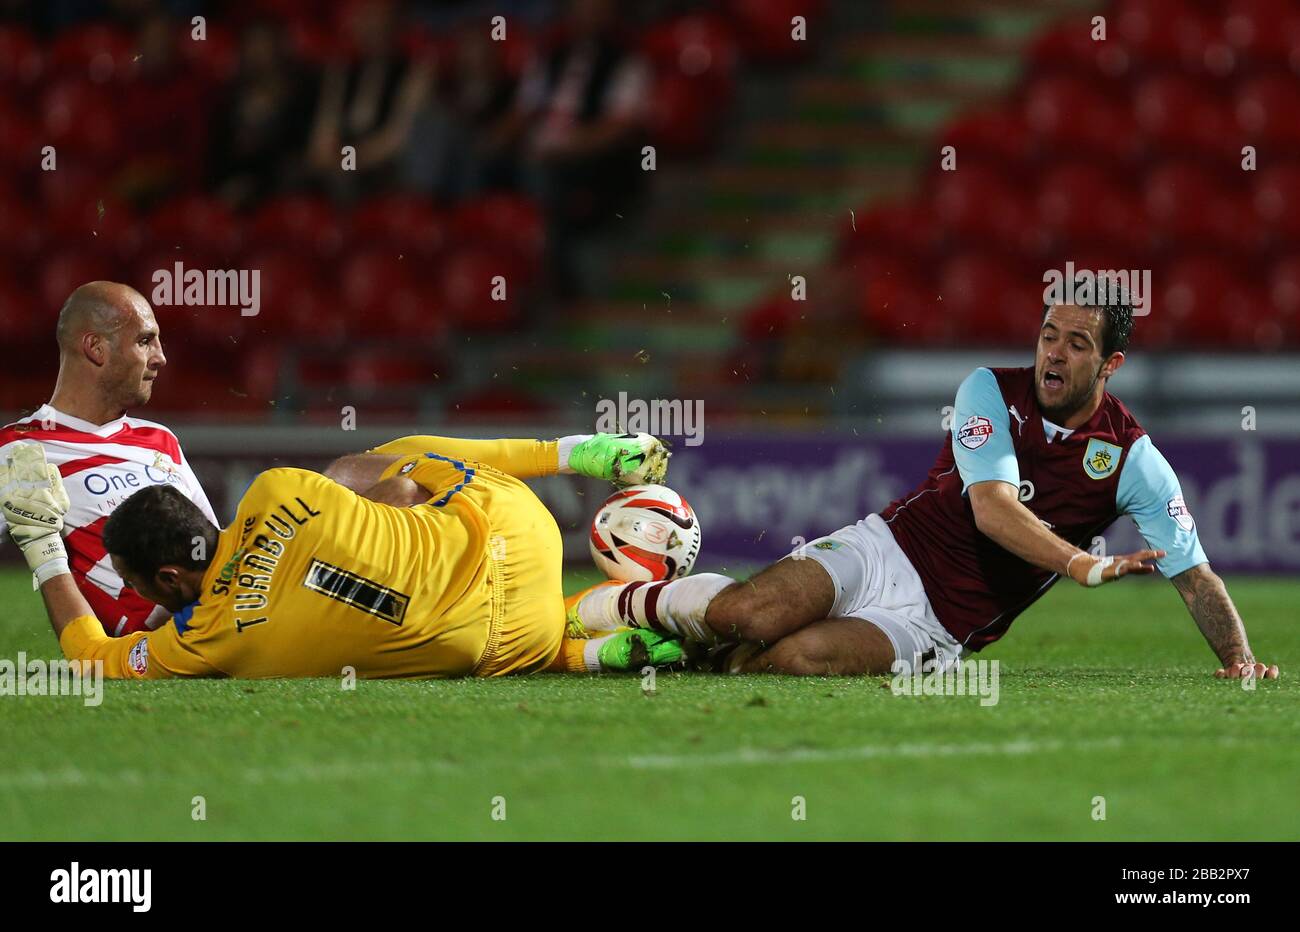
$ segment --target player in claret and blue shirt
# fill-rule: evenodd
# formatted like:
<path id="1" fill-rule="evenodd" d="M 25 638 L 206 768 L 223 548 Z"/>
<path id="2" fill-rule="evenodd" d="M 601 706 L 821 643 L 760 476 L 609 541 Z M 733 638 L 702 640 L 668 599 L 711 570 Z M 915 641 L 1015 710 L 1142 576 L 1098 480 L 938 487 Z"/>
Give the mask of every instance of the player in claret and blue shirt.
<path id="1" fill-rule="evenodd" d="M 1176 475 L 1132 414 L 1105 387 L 1123 363 L 1133 324 L 1133 308 L 1122 299 L 1103 306 L 1052 305 L 1045 310 L 1033 367 L 974 370 L 957 390 L 952 434 L 924 482 L 881 512 L 806 545 L 742 584 L 718 574 L 700 574 L 671 582 L 602 584 L 571 603 L 570 622 L 596 632 L 630 624 L 709 644 L 742 641 L 727 663 L 732 671 L 804 674 L 882 674 L 900 661 L 914 669 L 946 669 L 1003 636 L 1015 618 L 1064 576 L 1088 588 L 1159 569 L 1174 585 L 1222 665 L 1216 675 L 1276 678 L 1278 667 L 1255 662 L 1241 619 L 1221 579 L 1210 568 Z M 1096 556 L 1084 549 L 1122 514 L 1132 517 L 1150 549 L 1117 556 Z"/>

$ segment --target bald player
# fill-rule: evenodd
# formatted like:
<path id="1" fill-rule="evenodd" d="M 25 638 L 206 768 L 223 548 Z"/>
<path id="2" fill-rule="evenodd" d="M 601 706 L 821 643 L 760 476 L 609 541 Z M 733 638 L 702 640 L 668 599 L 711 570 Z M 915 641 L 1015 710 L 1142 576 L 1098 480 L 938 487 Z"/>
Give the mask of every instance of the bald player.
<path id="1" fill-rule="evenodd" d="M 69 568 L 77 586 L 110 637 L 154 629 L 171 615 L 123 584 L 102 546 L 102 528 L 114 509 L 130 494 L 149 485 L 171 485 L 197 506 L 212 523 L 218 523 L 207 498 L 184 457 L 176 436 L 163 425 L 128 416 L 127 411 L 149 403 L 154 382 L 166 363 L 159 328 L 150 305 L 140 293 L 123 284 L 95 280 L 73 291 L 60 311 L 56 331 L 61 362 L 52 399 L 25 418 L 0 428 L 0 462 L 4 461 L 17 441 L 36 441 L 42 445 L 48 462 L 58 468 L 71 503 L 63 529 Z M 7 528 L 0 514 L 0 534 Z"/>

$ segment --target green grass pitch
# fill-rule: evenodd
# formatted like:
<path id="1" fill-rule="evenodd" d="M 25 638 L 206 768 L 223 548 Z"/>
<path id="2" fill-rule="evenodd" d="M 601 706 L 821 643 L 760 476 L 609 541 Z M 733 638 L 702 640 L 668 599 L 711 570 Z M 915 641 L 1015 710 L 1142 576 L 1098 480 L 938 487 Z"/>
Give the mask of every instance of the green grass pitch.
<path id="1" fill-rule="evenodd" d="M 182 840 L 369 839 L 879 839 L 1259 840 L 1300 838 L 1298 679 L 1300 582 L 1240 579 L 1228 581 L 1260 658 L 1282 665 L 1283 679 L 1249 690 L 1213 678 L 1214 659 L 1169 584 L 1130 579 L 1092 592 L 1062 584 L 1017 623 L 1009 636 L 981 655 L 1001 661 L 1000 702 L 983 708 L 974 697 L 895 697 L 884 679 L 808 679 L 659 674 L 653 695 L 643 695 L 641 677 L 538 676 L 490 681 L 363 681 L 347 692 L 334 680 L 111 683 L 97 709 L 72 698 L 0 696 L 0 839 Z M 0 658 L 56 655 L 55 643 L 26 572 L 0 572 Z M 1105 798 L 1105 821 L 1093 819 L 1095 796 Z M 206 820 L 192 819 L 198 795 L 205 801 Z"/>

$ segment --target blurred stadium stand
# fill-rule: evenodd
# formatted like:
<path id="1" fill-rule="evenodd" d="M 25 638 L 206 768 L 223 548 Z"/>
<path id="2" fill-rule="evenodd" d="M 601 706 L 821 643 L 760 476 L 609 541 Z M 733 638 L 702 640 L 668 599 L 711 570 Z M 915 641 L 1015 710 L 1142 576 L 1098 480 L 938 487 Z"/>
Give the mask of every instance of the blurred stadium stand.
<path id="1" fill-rule="evenodd" d="M 959 368 L 999 357 L 1025 359 L 1036 327 L 1043 270 L 1063 266 L 1153 269 L 1153 314 L 1138 321 L 1132 363 L 1115 385 L 1148 422 L 1182 418 L 1168 386 L 1191 383 L 1202 423 L 1229 425 L 1252 395 L 1241 373 L 1294 394 L 1300 323 L 1300 4 L 1283 0 L 1126 0 L 1045 4 L 1014 0 L 648 2 L 621 16 L 623 54 L 649 67 L 641 136 L 658 148 L 652 195 L 629 199 L 593 235 L 574 232 L 529 177 L 527 149 L 517 141 L 499 162 L 477 156 L 468 177 L 448 154 L 492 139 L 532 67 L 565 42 L 567 3 L 397 3 L 393 89 L 427 65 L 432 93 L 383 173 L 342 189 L 312 173 L 309 138 L 332 72 L 384 32 L 373 2 L 120 2 L 0 3 L 0 335 L 27 367 L 5 375 L 0 403 L 11 416 L 43 402 L 54 383 L 53 317 L 69 290 L 92 277 L 124 279 L 149 295 L 155 268 L 260 268 L 263 310 L 251 319 L 230 308 L 159 308 L 169 365 L 148 414 L 183 422 L 335 422 L 344 403 L 377 417 L 433 425 L 497 420 L 588 423 L 593 398 L 623 390 L 644 397 L 706 397 L 711 417 L 786 420 L 811 416 L 930 430 Z M 244 151 L 232 151 L 232 125 L 259 106 L 278 116 Z M 481 42 L 487 19 L 507 14 L 508 41 Z M 1109 22 L 1106 42 L 1088 40 L 1088 18 L 1101 11 Z M 808 16 L 809 42 L 790 41 L 790 16 Z M 940 146 L 956 146 L 959 172 L 939 171 Z M 1240 170 L 1242 140 L 1258 148 L 1258 171 Z M 207 40 L 190 40 L 190 15 L 207 16 Z M 42 145 L 56 146 L 58 171 L 40 171 Z M 573 263 L 577 284 L 552 280 L 558 263 Z M 791 300 L 792 275 L 807 278 L 807 301 Z M 490 300 L 495 275 L 508 281 L 507 301 Z"/>

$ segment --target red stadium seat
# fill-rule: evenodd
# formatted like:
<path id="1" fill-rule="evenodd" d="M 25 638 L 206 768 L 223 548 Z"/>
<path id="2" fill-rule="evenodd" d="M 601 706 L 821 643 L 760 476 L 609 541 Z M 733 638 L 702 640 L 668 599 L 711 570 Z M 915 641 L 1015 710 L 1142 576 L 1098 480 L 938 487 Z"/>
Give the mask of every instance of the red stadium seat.
<path id="1" fill-rule="evenodd" d="M 958 328 L 958 339 L 962 345 L 993 345 L 1025 342 L 1038 330 L 1042 315 L 1044 286 L 1041 280 L 1022 273 L 999 257 L 966 252 L 947 261 L 938 272 L 938 292 L 943 297 L 938 312 L 952 317 Z"/>
<path id="2" fill-rule="evenodd" d="M 57 82 L 47 88 L 41 98 L 43 126 L 48 136 L 48 142 L 57 148 L 63 161 L 73 158 L 84 158 L 103 163 L 114 158 L 122 152 L 123 142 L 119 117 L 112 94 L 104 88 L 83 79 L 65 79 Z"/>
<path id="3" fill-rule="evenodd" d="M 325 199 L 302 195 L 283 197 L 263 204 L 255 213 L 248 236 L 256 247 L 286 247 L 301 250 L 314 256 L 329 257 L 337 253 L 343 242 L 343 225 L 333 206 Z"/>
<path id="4" fill-rule="evenodd" d="M 1132 94 L 1133 114 L 1147 150 L 1163 156 L 1172 155 L 1184 158 L 1198 153 L 1232 162 L 1240 159 L 1240 141 L 1237 136 L 1233 114 L 1228 102 L 1220 97 L 1216 87 L 1180 74 L 1165 73 L 1152 76 L 1138 85 Z"/>
<path id="5" fill-rule="evenodd" d="M 1131 160 L 1138 152 L 1134 121 L 1128 110 L 1083 79 L 1065 75 L 1040 78 L 1026 89 L 1024 108 L 1026 122 L 1041 146 L 1051 152 L 1095 157 L 1121 162 Z"/>
<path id="6" fill-rule="evenodd" d="M 42 339 L 52 340 L 54 322 L 56 318 L 57 309 L 47 309 L 44 313 L 36 296 L 17 278 L 6 273 L 0 276 L 0 344 L 8 349 L 30 344 Z"/>
<path id="7" fill-rule="evenodd" d="M 73 28 L 57 35 L 50 47 L 50 69 L 60 75 L 86 80 L 98 85 L 124 80 L 130 75 L 135 54 L 134 41 L 128 32 L 104 23 L 93 23 Z"/>
<path id="8" fill-rule="evenodd" d="M 445 247 L 448 239 L 448 219 L 429 200 L 408 194 L 396 194 L 373 199 L 363 203 L 354 210 L 351 219 L 353 243 L 390 248 L 408 256 L 427 258 L 435 256 Z"/>
<path id="9" fill-rule="evenodd" d="M 484 247 L 466 246 L 449 253 L 440 265 L 436 278 L 441 306 L 454 323 L 466 329 L 497 329 L 514 323 L 518 319 L 523 288 L 521 284 L 526 281 L 522 267 L 510 254 Z M 495 300 L 494 293 L 503 285 L 505 300 Z"/>
<path id="10" fill-rule="evenodd" d="M 293 250 L 282 248 L 249 251 L 239 261 L 239 267 L 259 272 L 261 308 L 257 317 L 251 319 L 249 325 L 254 332 L 285 335 L 309 342 L 326 342 L 343 337 L 344 317 L 338 298 L 330 293 L 333 282 L 326 279 L 322 269 L 307 257 Z"/>
<path id="11" fill-rule="evenodd" d="M 931 201 L 935 221 L 945 233 L 959 241 L 1017 253 L 1031 249 L 1035 230 L 1034 212 L 1021 190 L 1000 173 L 979 165 L 959 166 L 958 171 L 938 172 L 934 179 Z"/>
<path id="12" fill-rule="evenodd" d="M 141 225 L 133 210 L 124 202 L 110 195 L 68 202 L 48 211 L 45 230 L 62 245 L 95 250 L 124 260 L 134 255 L 140 246 L 143 238 Z"/>
<path id="13" fill-rule="evenodd" d="M 1280 259 L 1269 272 L 1269 294 L 1272 305 L 1279 314 L 1293 320 L 1300 316 L 1300 252 Z"/>
<path id="14" fill-rule="evenodd" d="M 735 22 L 739 41 L 747 56 L 763 63 L 789 63 L 805 60 L 812 52 L 812 36 L 817 26 L 817 18 L 824 8 L 823 0 L 727 0 L 728 19 Z M 808 41 L 797 41 L 792 38 L 792 18 L 797 15 L 805 17 L 809 35 Z"/>
<path id="15" fill-rule="evenodd" d="M 385 346 L 361 349 L 347 356 L 343 380 L 351 388 L 370 390 L 381 388 L 404 387 L 411 388 L 435 384 L 447 374 L 440 356 L 427 350 L 419 351 L 403 350 Z"/>
<path id="16" fill-rule="evenodd" d="M 238 68 L 238 40 L 232 32 L 209 17 L 206 29 L 206 38 L 202 41 L 191 41 L 188 34 L 190 28 L 188 23 L 181 27 L 185 34 L 176 44 L 182 58 L 193 72 L 200 75 L 209 84 L 221 84 L 233 78 Z"/>
<path id="17" fill-rule="evenodd" d="M 972 160 L 987 162 L 997 165 L 1022 165 L 1031 157 L 1032 139 L 1023 113 L 1018 107 L 1000 106 L 961 115 L 941 132 L 939 139 L 940 147 L 951 145 L 956 149 L 957 167 L 960 172 L 971 165 Z"/>
<path id="18" fill-rule="evenodd" d="M 449 417 L 463 419 L 488 417 L 534 418 L 546 416 L 549 410 L 546 404 L 524 390 L 508 386 L 496 385 L 457 398 L 451 405 L 447 413 Z"/>
<path id="19" fill-rule="evenodd" d="M 113 260 L 101 254 L 84 249 L 71 248 L 46 258 L 40 267 L 37 279 L 37 293 L 43 307 L 59 308 L 75 288 L 90 281 L 116 279 L 120 270 Z"/>
<path id="20" fill-rule="evenodd" d="M 1150 311 L 1151 318 L 1173 324 L 1176 339 L 1179 344 L 1206 348 L 1254 347 L 1260 302 L 1267 304 L 1249 287 L 1235 269 L 1216 256 L 1194 255 L 1177 260 L 1156 275 L 1155 294 Z"/>
<path id="21" fill-rule="evenodd" d="M 37 212 L 16 197 L 4 193 L 0 198 L 0 253 L 8 257 L 28 261 L 38 253 L 44 240 L 43 229 L 37 218 Z"/>
<path id="22" fill-rule="evenodd" d="M 496 243 L 512 249 L 522 256 L 540 253 L 544 239 L 544 222 L 536 203 L 527 198 L 509 194 L 491 194 L 458 207 L 454 220 L 458 233 L 484 243 Z"/>
<path id="23" fill-rule="evenodd" d="M 148 219 L 149 234 L 156 245 L 169 247 L 178 245 L 204 250 L 219 260 L 231 257 L 241 246 L 242 231 L 240 223 L 224 202 L 217 198 L 204 195 L 189 195 L 167 200 Z"/>
<path id="24" fill-rule="evenodd" d="M 0 99 L 0 166 L 10 178 L 21 172 L 32 173 L 41 165 L 41 150 L 45 142 L 36 120 L 12 103 Z"/>
<path id="25" fill-rule="evenodd" d="M 842 255 L 852 255 L 863 250 L 883 250 L 900 252 L 907 255 L 922 256 L 929 254 L 937 245 L 939 231 L 933 214 L 929 207 L 914 200 L 901 200 L 874 204 L 852 212 L 840 222 Z"/>
<path id="26" fill-rule="evenodd" d="M 1285 66 L 1300 47 L 1300 11 L 1288 0 L 1230 0 L 1224 13 L 1223 30 L 1226 39 L 1250 65 Z"/>
<path id="27" fill-rule="evenodd" d="M 1040 34 L 1030 45 L 1026 53 L 1027 64 L 1033 74 L 1070 73 L 1093 80 L 1109 81 L 1121 78 L 1130 70 L 1133 58 L 1124 43 L 1109 34 L 1105 42 L 1092 39 L 1093 27 L 1090 16 L 1070 18 Z"/>
<path id="28" fill-rule="evenodd" d="M 1037 206 L 1041 222 L 1055 244 L 1063 244 L 1076 249 L 1103 244 L 1134 252 L 1146 249 L 1149 238 L 1145 230 L 1139 199 L 1136 194 L 1118 185 L 1108 176 L 1089 164 L 1066 164 L 1053 169 L 1045 175 L 1038 189 Z"/>
<path id="29" fill-rule="evenodd" d="M 1165 248 L 1181 249 L 1205 246 L 1234 251 L 1252 251 L 1259 243 L 1259 229 L 1245 199 L 1221 184 L 1216 176 L 1197 165 L 1186 163 L 1169 163 L 1154 169 L 1145 178 L 1144 198 L 1147 216 L 1159 245 Z"/>
<path id="30" fill-rule="evenodd" d="M 1192 72 L 1213 74 L 1221 76 L 1231 70 L 1233 62 L 1232 50 L 1222 36 L 1221 22 L 1200 9 L 1192 0 L 1117 0 L 1108 19 L 1114 28 L 1107 38 L 1117 38 L 1131 49 L 1134 60 L 1156 68 L 1175 66 Z"/>
<path id="31" fill-rule="evenodd" d="M 1286 164 L 1260 171 L 1253 189 L 1253 205 L 1256 214 L 1260 219 L 1274 244 L 1293 246 L 1300 243 L 1300 165 Z"/>
<path id="32" fill-rule="evenodd" d="M 1248 135 L 1243 141 L 1254 145 L 1292 149 L 1300 145 L 1300 78 L 1293 76 L 1269 75 L 1253 79 L 1238 86 L 1235 102 L 1235 112 L 1239 127 Z"/>
<path id="33" fill-rule="evenodd" d="M 730 90 L 738 57 L 738 52 L 733 31 L 728 21 L 719 15 L 711 13 L 695 13 L 675 18 L 650 29 L 641 45 L 658 70 L 679 75 L 699 82 L 700 87 L 714 93 L 728 94 Z"/>
<path id="34" fill-rule="evenodd" d="M 918 278 L 899 274 L 880 278 L 868 283 L 863 290 L 862 312 L 868 328 L 882 340 L 901 345 L 951 344 L 959 330 L 957 321 L 945 306 L 937 288 L 926 284 Z"/>
<path id="35" fill-rule="evenodd" d="M 377 338 L 396 336 L 432 342 L 440 339 L 446 327 L 434 287 L 422 280 L 425 271 L 416 257 L 400 258 L 393 250 L 370 249 L 347 255 L 339 272 L 339 290 L 346 309 L 353 338 Z"/>
<path id="36" fill-rule="evenodd" d="M 642 45 L 653 62 L 657 73 L 651 99 L 651 131 L 653 138 L 670 152 L 687 154 L 703 152 L 711 145 L 718 128 L 718 116 L 733 94 L 737 50 L 732 31 L 727 21 L 716 14 L 696 13 L 671 20 L 651 30 Z"/>
<path id="37" fill-rule="evenodd" d="M 703 94 L 697 82 L 680 74 L 664 73 L 655 78 L 650 100 L 649 126 L 653 140 L 667 152 L 680 155 L 696 155 L 707 151 L 715 138 L 718 127 L 716 119 L 719 107 L 707 94 Z"/>
<path id="38" fill-rule="evenodd" d="M 46 64 L 44 52 L 39 42 L 29 33 L 24 30 L 10 26 L 0 26 L 0 85 L 12 89 L 14 85 L 31 86 L 42 78 Z"/>

